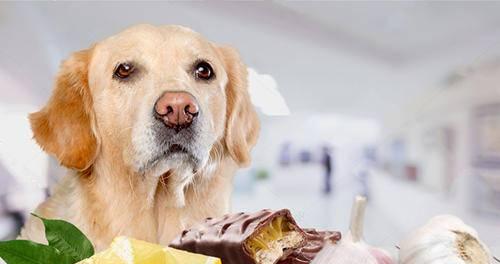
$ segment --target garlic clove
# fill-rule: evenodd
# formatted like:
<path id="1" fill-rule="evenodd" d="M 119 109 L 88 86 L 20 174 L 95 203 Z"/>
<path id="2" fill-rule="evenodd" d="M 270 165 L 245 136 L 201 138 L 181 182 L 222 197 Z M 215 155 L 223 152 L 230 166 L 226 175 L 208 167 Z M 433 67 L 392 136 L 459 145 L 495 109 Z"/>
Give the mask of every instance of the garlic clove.
<path id="1" fill-rule="evenodd" d="M 373 264 L 380 264 L 366 248 L 365 246 L 357 245 L 357 243 L 347 243 L 335 245 L 328 243 L 318 254 L 310 264 Z"/>
<path id="2" fill-rule="evenodd" d="M 383 250 L 366 244 L 363 239 L 363 234 L 364 216 L 366 205 L 366 197 L 357 196 L 352 209 L 351 216 L 350 230 L 341 240 L 339 244 L 335 245 L 328 243 L 318 254 L 311 264 L 393 264 L 394 262 L 389 255 Z"/>
<path id="3" fill-rule="evenodd" d="M 471 234 L 476 237 L 478 237 L 478 235 L 477 231 L 473 228 L 467 225 L 459 218 L 455 216 L 451 215 L 439 215 L 430 219 L 426 226 L 430 228 L 435 229 L 439 227 L 444 229 L 462 231 Z"/>
<path id="4" fill-rule="evenodd" d="M 371 255 L 375 258 L 377 263 L 380 264 L 393 264 L 394 262 L 387 251 L 383 250 L 384 249 L 376 248 L 373 247 L 368 249 Z"/>
<path id="5" fill-rule="evenodd" d="M 447 215 L 433 217 L 427 224 L 413 232 L 400 243 L 400 260 L 401 264 L 487 264 L 492 263 L 492 258 L 487 248 L 479 239 L 476 232 L 472 227 L 468 226 L 461 220 L 455 216 Z"/>

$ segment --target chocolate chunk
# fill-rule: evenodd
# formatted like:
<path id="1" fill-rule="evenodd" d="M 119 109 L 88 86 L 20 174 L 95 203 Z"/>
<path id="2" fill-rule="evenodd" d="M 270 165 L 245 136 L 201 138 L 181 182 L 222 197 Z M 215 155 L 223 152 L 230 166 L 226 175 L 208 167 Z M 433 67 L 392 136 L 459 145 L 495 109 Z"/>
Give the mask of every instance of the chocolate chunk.
<path id="1" fill-rule="evenodd" d="M 306 235 L 306 244 L 301 247 L 296 249 L 289 255 L 284 259 L 278 262 L 278 264 L 309 264 L 323 247 L 327 241 L 333 243 L 337 243 L 341 238 L 340 232 L 330 231 L 318 231 L 314 229 L 303 229 Z"/>
<path id="2" fill-rule="evenodd" d="M 281 259 L 285 258 L 295 250 L 306 243 L 306 234 L 298 227 L 289 210 L 283 209 L 278 211 L 267 210 L 263 210 L 253 213 L 243 213 L 229 214 L 217 219 L 212 218 L 208 218 L 201 224 L 185 231 L 170 244 L 171 247 L 196 253 L 217 257 L 221 259 L 223 264 L 275 264 Z"/>

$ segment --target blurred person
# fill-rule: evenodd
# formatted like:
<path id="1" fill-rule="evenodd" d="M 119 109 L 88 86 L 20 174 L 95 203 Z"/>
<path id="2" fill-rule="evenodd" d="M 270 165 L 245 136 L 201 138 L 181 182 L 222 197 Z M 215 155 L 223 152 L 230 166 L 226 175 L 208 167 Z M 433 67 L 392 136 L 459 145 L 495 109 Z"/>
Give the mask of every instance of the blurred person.
<path id="1" fill-rule="evenodd" d="M 332 192 L 332 180 L 334 173 L 334 158 L 332 152 L 333 152 L 331 148 L 327 145 L 326 145 L 322 147 L 322 155 L 321 162 L 324 169 L 324 180 L 323 193 L 326 195 L 330 195 Z"/>
<path id="2" fill-rule="evenodd" d="M 291 163 L 291 142 L 287 141 L 288 142 L 283 143 L 280 150 L 279 157 L 279 164 L 283 167 L 289 166 Z"/>
<path id="3" fill-rule="evenodd" d="M 375 161 L 375 149 L 371 147 L 367 147 L 362 150 L 360 161 L 359 164 L 360 164 L 359 168 L 356 172 L 356 180 L 359 182 L 361 190 L 360 189 L 360 194 L 370 199 L 370 187 L 369 180 L 371 172 L 370 171 Z"/>
<path id="4" fill-rule="evenodd" d="M 17 183 L 15 179 L 11 174 L 3 165 L 0 160 L 0 182 L 2 182 L 2 185 L 0 185 L 0 239 L 4 240 L 7 239 L 11 239 L 15 237 L 19 231 L 21 227 L 24 222 L 24 212 L 18 208 L 9 200 L 9 196 L 12 196 L 12 192 L 8 191 L 17 189 Z"/>
<path id="5" fill-rule="evenodd" d="M 313 160 L 312 154 L 310 150 L 306 149 L 304 149 L 299 152 L 299 159 L 300 163 L 304 164 L 311 163 Z"/>

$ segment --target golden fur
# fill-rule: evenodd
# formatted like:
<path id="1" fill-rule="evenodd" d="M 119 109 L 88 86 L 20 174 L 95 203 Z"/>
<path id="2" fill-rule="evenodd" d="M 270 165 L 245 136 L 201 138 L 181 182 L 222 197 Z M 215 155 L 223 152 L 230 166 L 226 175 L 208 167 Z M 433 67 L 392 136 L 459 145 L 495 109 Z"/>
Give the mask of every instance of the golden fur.
<path id="1" fill-rule="evenodd" d="M 259 128 L 259 123 L 248 93 L 246 68 L 233 48 L 220 47 L 207 41 L 197 33 L 183 27 L 171 26 L 156 27 L 148 25 L 139 25 L 100 42 L 88 49 L 75 53 L 62 64 L 51 98 L 43 109 L 30 115 L 30 119 L 35 140 L 47 152 L 55 156 L 62 165 L 70 169 L 67 174 L 55 188 L 52 195 L 35 210 L 40 216 L 67 220 L 79 227 L 93 242 L 97 250 L 105 249 L 115 236 L 124 235 L 166 245 L 182 230 L 209 216 L 216 217 L 229 211 L 232 180 L 235 170 L 250 163 L 250 150 L 256 142 Z M 189 181 L 184 185 L 185 179 L 180 177 L 181 169 L 174 167 L 163 167 L 140 172 L 136 167 L 152 146 L 146 137 L 147 114 L 153 106 L 154 100 L 164 90 L 175 90 L 188 91 L 196 97 L 203 111 L 208 114 L 204 141 L 209 148 L 204 166 L 193 175 L 188 175 Z M 112 80 L 112 62 L 123 58 L 135 58 L 142 61 L 146 74 L 133 84 L 122 84 Z M 209 56 L 218 77 L 217 81 L 211 84 L 198 84 L 191 80 L 189 75 L 184 73 L 186 63 L 200 56 Z M 41 242 L 45 242 L 42 222 L 31 216 L 21 233 L 21 237 Z"/>

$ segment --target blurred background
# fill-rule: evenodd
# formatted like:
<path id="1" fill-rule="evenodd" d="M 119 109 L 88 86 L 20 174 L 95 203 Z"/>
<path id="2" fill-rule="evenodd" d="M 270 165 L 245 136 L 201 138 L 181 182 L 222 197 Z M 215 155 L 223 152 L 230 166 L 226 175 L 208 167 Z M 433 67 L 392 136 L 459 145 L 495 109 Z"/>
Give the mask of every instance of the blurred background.
<path id="1" fill-rule="evenodd" d="M 64 172 L 55 161 L 42 153 L 31 138 L 27 114 L 40 108 L 48 99 L 60 61 L 71 53 L 137 23 L 180 24 L 193 28 L 214 42 L 231 44 L 239 50 L 246 63 L 277 86 L 291 112 L 273 110 L 273 99 L 262 106 L 260 112 L 262 127 L 260 139 L 253 152 L 253 166 L 239 172 L 235 179 L 233 210 L 257 210 L 263 208 L 290 208 L 302 226 L 347 230 L 353 195 L 362 194 L 369 198 L 366 223 L 366 240 L 393 250 L 404 235 L 437 214 L 455 214 L 474 227 L 496 255 L 500 256 L 500 3 L 492 2 L 273 2 L 46 2 L 0 3 L 0 230 L 0 239 L 12 238 L 27 214 L 48 195 L 48 189 Z"/>

